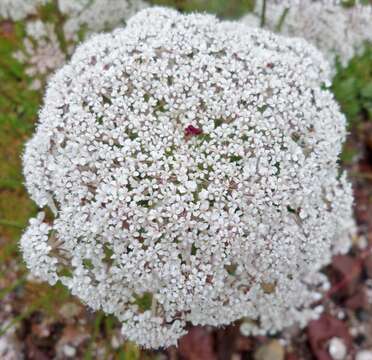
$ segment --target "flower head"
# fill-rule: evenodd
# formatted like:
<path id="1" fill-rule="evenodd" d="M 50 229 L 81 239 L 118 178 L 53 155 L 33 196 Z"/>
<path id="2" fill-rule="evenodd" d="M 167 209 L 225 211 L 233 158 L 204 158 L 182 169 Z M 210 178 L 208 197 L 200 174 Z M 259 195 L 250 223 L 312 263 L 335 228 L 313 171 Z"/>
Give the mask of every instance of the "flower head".
<path id="1" fill-rule="evenodd" d="M 118 26 L 124 26 L 127 19 L 135 13 L 148 5 L 143 0 L 59 0 L 55 2 L 57 6 L 55 10 L 61 23 L 36 19 L 28 20 L 25 24 L 25 36 L 23 42 L 23 47 L 14 54 L 15 58 L 26 65 L 26 72 L 32 80 L 31 88 L 38 90 L 45 85 L 46 79 L 67 61 L 79 42 L 93 34 L 112 29 Z M 21 16 L 16 16 L 22 9 L 18 0 L 10 2 L 0 0 L 0 15 L 9 13 L 9 17 L 16 20 Z M 23 7 L 36 13 L 40 6 L 52 1 L 44 0 L 33 1 L 28 0 Z"/>
<path id="2" fill-rule="evenodd" d="M 41 5 L 45 4 L 49 0 L 0 0 L 0 19 L 2 18 L 15 20 L 15 21 L 24 19 L 26 17 L 31 14 L 34 14 Z"/>
<path id="3" fill-rule="evenodd" d="M 279 1 L 271 0 L 266 2 L 265 19 L 264 27 L 270 30 L 279 32 L 287 36 L 296 37 L 302 37 L 317 47 L 332 64 L 335 64 L 336 60 L 340 61 L 341 65 L 346 66 L 351 58 L 362 51 L 366 42 L 372 42 L 372 6 L 368 5 L 362 5 L 358 0 L 354 6 L 348 7 L 343 6 L 341 1 L 320 0 L 306 1 L 293 0 Z M 260 25 L 260 14 L 262 10 L 262 0 L 256 2 L 256 8 L 254 14 L 249 14 L 243 17 L 242 21 L 247 24 L 255 27 Z"/>
<path id="4" fill-rule="evenodd" d="M 351 213 L 351 188 L 343 176 L 339 179 L 337 160 L 345 134 L 345 120 L 331 94 L 323 85 L 329 81 L 329 67 L 317 50 L 301 39 L 288 39 L 235 22 L 222 22 L 209 15 L 182 15 L 170 9 L 152 8 L 142 11 L 130 19 L 126 28 L 93 37 L 78 48 L 72 59 L 50 80 L 35 136 L 28 142 L 24 158 L 24 171 L 28 190 L 38 205 L 55 207 L 55 219 L 51 225 L 33 221 L 21 242 L 25 260 L 31 270 L 53 283 L 56 276 L 90 307 L 114 314 L 123 322 L 123 334 L 145 347 L 170 346 L 185 332 L 186 321 L 194 324 L 225 325 L 242 318 L 252 319 L 246 331 L 261 332 L 276 331 L 295 322 L 303 324 L 320 312 L 311 308 L 315 291 L 325 280 L 317 271 L 330 261 L 332 253 L 347 250 L 353 224 Z M 36 260 L 49 254 L 51 261 L 43 260 L 42 270 Z M 38 233 L 44 246 L 39 251 L 36 239 Z M 46 227 L 54 236 L 46 241 Z"/>

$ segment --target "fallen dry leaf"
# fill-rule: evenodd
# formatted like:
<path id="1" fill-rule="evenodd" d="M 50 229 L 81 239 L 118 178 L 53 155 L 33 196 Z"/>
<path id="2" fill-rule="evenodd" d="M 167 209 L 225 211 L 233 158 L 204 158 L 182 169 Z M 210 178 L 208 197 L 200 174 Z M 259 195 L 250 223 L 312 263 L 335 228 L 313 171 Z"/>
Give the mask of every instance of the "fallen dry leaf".
<path id="1" fill-rule="evenodd" d="M 359 282 L 362 271 L 362 265 L 360 260 L 353 257 L 349 255 L 339 255 L 332 258 L 332 271 L 330 276 L 332 283 L 332 288 L 331 290 L 332 294 L 343 298 L 352 296 L 356 292 Z"/>
<path id="2" fill-rule="evenodd" d="M 180 339 L 179 344 L 179 352 L 182 359 L 187 360 L 216 360 L 217 358 L 213 348 L 213 341 L 212 336 L 208 330 L 203 327 L 198 326 L 190 329 L 188 333 Z"/>
<path id="3" fill-rule="evenodd" d="M 323 314 L 318 320 L 314 320 L 310 322 L 307 328 L 307 332 L 311 348 L 314 354 L 318 360 L 333 360 L 329 354 L 327 346 L 328 342 L 331 338 L 336 337 L 341 338 L 344 342 L 349 352 L 352 346 L 352 339 L 350 335 L 347 327 L 345 323 L 335 318 L 328 314 Z"/>

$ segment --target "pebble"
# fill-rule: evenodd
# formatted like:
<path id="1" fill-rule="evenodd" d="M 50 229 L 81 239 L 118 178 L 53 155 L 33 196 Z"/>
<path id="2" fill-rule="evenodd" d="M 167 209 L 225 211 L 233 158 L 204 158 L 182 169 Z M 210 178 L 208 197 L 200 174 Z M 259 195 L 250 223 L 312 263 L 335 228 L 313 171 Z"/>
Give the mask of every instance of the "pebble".
<path id="1" fill-rule="evenodd" d="M 12 334 L 7 333 L 0 337 L 0 359 L 3 360 L 21 360 L 23 359 L 21 346 L 17 341 L 13 334 Z"/>
<path id="2" fill-rule="evenodd" d="M 111 345 L 113 348 L 114 349 L 118 349 L 122 344 L 122 343 L 119 338 L 115 335 L 113 335 L 111 339 Z"/>
<path id="3" fill-rule="evenodd" d="M 231 360 L 241 360 L 242 358 L 243 357 L 239 354 L 233 354 L 231 358 Z"/>
<path id="4" fill-rule="evenodd" d="M 280 342 L 276 340 L 273 340 L 269 342 L 264 344 L 258 348 L 254 355 L 254 359 L 257 360 L 284 360 L 285 353 L 283 347 L 280 343 Z"/>
<path id="5" fill-rule="evenodd" d="M 368 244 L 368 240 L 366 236 L 358 236 L 360 237 L 356 239 L 357 245 L 359 249 L 364 250 L 367 248 Z"/>
<path id="6" fill-rule="evenodd" d="M 356 355 L 355 360 L 372 360 L 372 350 L 361 350 L 363 351 L 359 351 Z"/>
<path id="7" fill-rule="evenodd" d="M 345 319 L 346 315 L 344 311 L 340 310 L 337 314 L 337 318 L 341 320 Z"/>
<path id="8" fill-rule="evenodd" d="M 335 337 L 334 337 L 330 340 L 328 350 L 333 360 L 344 360 L 347 354 L 347 349 L 345 344 L 342 339 Z"/>
<path id="9" fill-rule="evenodd" d="M 63 351 L 66 357 L 74 357 L 76 354 L 76 349 L 74 347 L 67 344 L 65 346 L 64 344 Z"/>
<path id="10" fill-rule="evenodd" d="M 286 339 L 282 338 L 281 338 L 278 340 L 280 344 L 284 347 L 286 347 L 288 345 L 288 341 Z"/>
<path id="11" fill-rule="evenodd" d="M 67 319 L 70 319 L 74 317 L 79 315 L 81 311 L 81 307 L 74 303 L 70 302 L 63 304 L 62 306 L 59 310 L 60 315 Z"/>
<path id="12" fill-rule="evenodd" d="M 349 330 L 350 334 L 352 337 L 356 337 L 360 332 L 360 331 L 359 327 L 351 327 Z"/>

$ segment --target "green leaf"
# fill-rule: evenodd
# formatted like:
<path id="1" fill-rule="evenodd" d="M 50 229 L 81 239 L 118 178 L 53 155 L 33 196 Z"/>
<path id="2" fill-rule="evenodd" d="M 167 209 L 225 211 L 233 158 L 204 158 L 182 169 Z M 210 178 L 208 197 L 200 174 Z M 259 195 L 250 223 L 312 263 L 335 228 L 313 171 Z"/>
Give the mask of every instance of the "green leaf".
<path id="1" fill-rule="evenodd" d="M 372 80 L 370 83 L 365 86 L 361 89 L 361 95 L 366 98 L 371 99 L 372 99 Z M 371 65 L 372 67 L 372 64 Z"/>

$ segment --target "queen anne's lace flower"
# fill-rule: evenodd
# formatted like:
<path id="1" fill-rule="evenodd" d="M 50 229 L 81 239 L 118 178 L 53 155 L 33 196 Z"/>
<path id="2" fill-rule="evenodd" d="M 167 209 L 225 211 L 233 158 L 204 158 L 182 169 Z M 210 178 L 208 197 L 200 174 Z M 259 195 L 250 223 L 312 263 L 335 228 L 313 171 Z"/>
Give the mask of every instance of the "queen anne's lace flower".
<path id="1" fill-rule="evenodd" d="M 120 25 L 124 25 L 127 19 L 140 10 L 148 6 L 145 1 L 141 0 L 58 0 L 59 10 L 69 18 L 64 25 L 64 32 L 69 37 L 76 37 L 76 34 L 83 28 L 89 33 L 93 33 L 109 29 L 112 29 Z"/>
<path id="2" fill-rule="evenodd" d="M 0 0 L 0 19 L 2 18 L 16 20 L 20 20 L 31 14 L 34 14 L 39 6 L 47 2 L 49 0 Z"/>
<path id="3" fill-rule="evenodd" d="M 26 65 L 26 72 L 33 80 L 31 87 L 35 89 L 41 88 L 48 76 L 64 64 L 74 50 L 76 45 L 81 39 L 85 39 L 92 34 L 112 29 L 120 25 L 124 25 L 126 20 L 136 12 L 148 5 L 143 0 L 58 0 L 57 2 L 61 23 L 55 23 L 38 20 L 31 20 L 26 23 L 24 43 L 23 48 L 14 54 L 15 58 Z M 43 3 L 51 2 L 49 0 L 44 0 Z M 59 37 L 56 33 L 60 32 Z"/>
<path id="4" fill-rule="evenodd" d="M 26 72 L 33 80 L 30 88 L 37 89 L 41 88 L 41 79 L 43 79 L 60 67 L 66 62 L 67 55 L 61 49 L 57 34 L 52 23 L 45 23 L 39 20 L 35 21 L 31 21 L 26 24 L 26 33 L 27 35 L 24 40 L 24 48 L 16 52 L 13 56 L 22 63 L 27 63 Z"/>
<path id="5" fill-rule="evenodd" d="M 185 332 L 185 323 L 222 326 L 242 318 L 251 319 L 243 326 L 246 332 L 275 332 L 295 322 L 304 324 L 322 309 L 312 307 L 326 281 L 317 271 L 329 263 L 332 253 L 347 250 L 353 223 L 351 215 L 352 192 L 344 176 L 339 179 L 337 160 L 345 134 L 345 120 L 331 94 L 323 85 L 329 81 L 329 66 L 317 50 L 301 39 L 289 39 L 233 22 L 221 22 L 209 15 L 182 15 L 172 10 L 154 8 L 141 11 L 129 21 L 127 27 L 108 34 L 96 36 L 78 48 L 70 63 L 62 68 L 50 81 L 36 134 L 27 145 L 24 157 L 24 170 L 28 191 L 40 207 L 51 206 L 55 213 L 54 223 L 46 225 L 35 219 L 20 242 L 28 267 L 53 284 L 56 276 L 90 307 L 114 314 L 123 322 L 123 335 L 146 347 L 170 346 Z M 45 240 L 46 229 L 52 233 L 52 239 Z M 41 250 L 36 246 L 39 232 Z"/>
<path id="6" fill-rule="evenodd" d="M 353 56 L 361 51 L 364 47 L 365 42 L 372 41 L 372 7 L 358 3 L 354 6 L 350 7 L 341 6 L 341 1 L 318 1 L 311 0 L 307 1 L 289 0 L 282 2 L 271 0 L 266 1 L 265 22 L 265 27 L 273 31 L 279 31 L 285 35 L 295 37 L 301 37 L 313 44 L 321 51 L 333 65 L 337 57 L 344 67 Z M 256 2 L 255 13 L 243 17 L 242 21 L 247 24 L 253 26 L 260 26 L 260 16 L 262 9 L 262 0 Z"/>
<path id="7" fill-rule="evenodd" d="M 39 213 L 37 217 L 30 220 L 30 224 L 27 230 L 21 240 L 21 246 L 25 258 L 27 258 L 29 262 L 33 264 L 32 273 L 37 277 L 48 282 L 53 285 L 57 282 L 58 278 L 57 273 L 57 267 L 58 259 L 51 255 L 53 249 L 51 244 L 52 240 L 50 234 L 52 227 L 43 221 L 45 216 L 44 213 Z"/>

